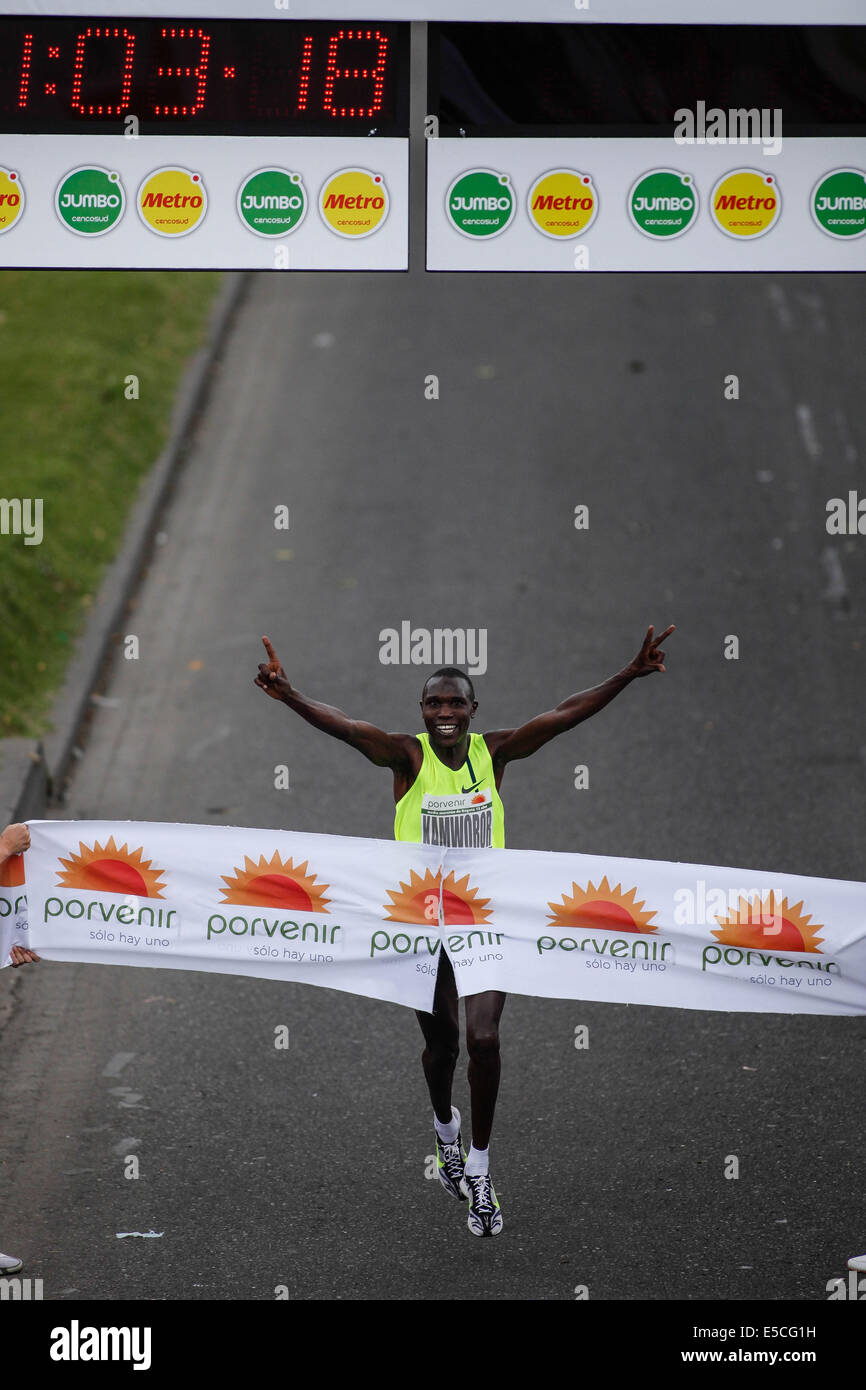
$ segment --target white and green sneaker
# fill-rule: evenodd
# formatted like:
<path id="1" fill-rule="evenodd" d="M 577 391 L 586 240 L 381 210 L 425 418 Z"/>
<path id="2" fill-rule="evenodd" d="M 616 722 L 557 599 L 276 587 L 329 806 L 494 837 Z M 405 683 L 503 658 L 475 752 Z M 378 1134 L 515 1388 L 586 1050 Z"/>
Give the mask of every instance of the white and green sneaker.
<path id="1" fill-rule="evenodd" d="M 468 1227 L 473 1234 L 479 1236 L 496 1236 L 502 1231 L 503 1223 L 500 1207 L 489 1174 L 473 1176 L 464 1173 L 461 1183 L 462 1194 L 470 1201 L 468 1220 Z"/>
<path id="2" fill-rule="evenodd" d="M 437 1169 L 440 1182 L 448 1193 L 463 1202 L 466 1198 L 460 1186 L 464 1175 L 464 1168 L 467 1156 L 462 1145 L 462 1137 L 459 1130 L 455 1141 L 451 1143 L 442 1140 L 434 1127 L 436 1149 Z M 460 1117 L 459 1112 L 454 1107 L 454 1114 L 459 1124 Z"/>

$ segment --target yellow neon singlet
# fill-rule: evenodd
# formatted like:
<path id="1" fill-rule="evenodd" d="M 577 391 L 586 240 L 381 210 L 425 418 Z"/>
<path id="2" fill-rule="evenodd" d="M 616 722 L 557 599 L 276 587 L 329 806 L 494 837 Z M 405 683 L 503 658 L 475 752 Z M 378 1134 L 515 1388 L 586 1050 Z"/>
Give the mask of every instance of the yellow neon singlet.
<path id="1" fill-rule="evenodd" d="M 422 747 L 423 761 L 416 780 L 397 804 L 395 810 L 394 836 L 396 840 L 464 848 L 504 847 L 504 809 L 496 787 L 492 760 L 483 736 L 472 732 L 466 762 L 458 769 L 451 769 L 438 758 L 431 746 L 428 733 L 416 734 Z"/>

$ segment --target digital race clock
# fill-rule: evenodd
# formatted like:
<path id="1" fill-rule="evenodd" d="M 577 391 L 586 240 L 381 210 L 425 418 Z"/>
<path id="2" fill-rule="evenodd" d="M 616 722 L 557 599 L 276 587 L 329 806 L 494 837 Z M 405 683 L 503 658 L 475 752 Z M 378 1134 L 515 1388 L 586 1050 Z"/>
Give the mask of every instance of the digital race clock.
<path id="1" fill-rule="evenodd" d="M 345 134 L 406 136 L 408 132 L 408 25 L 396 23 L 235 20 L 15 18 L 0 18 L 0 131 L 11 133 L 122 133 L 126 117 L 136 116 L 141 134 L 266 135 L 306 135 Z"/>

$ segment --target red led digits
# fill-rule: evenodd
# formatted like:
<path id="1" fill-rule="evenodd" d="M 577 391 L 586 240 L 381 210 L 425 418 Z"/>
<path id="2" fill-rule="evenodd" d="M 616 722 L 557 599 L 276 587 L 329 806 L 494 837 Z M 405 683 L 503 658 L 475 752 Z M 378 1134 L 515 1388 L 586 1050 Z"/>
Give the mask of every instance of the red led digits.
<path id="1" fill-rule="evenodd" d="M 210 35 L 200 29 L 167 27 L 163 26 L 159 37 L 177 39 L 197 39 L 201 44 L 197 63 L 194 67 L 177 65 L 161 66 L 156 69 L 156 76 L 162 77 L 196 78 L 196 90 L 193 104 L 187 105 L 155 104 L 153 113 L 158 116 L 194 116 L 200 114 L 205 104 L 211 41 Z"/>
<path id="2" fill-rule="evenodd" d="M 391 69 L 402 52 L 405 35 L 387 24 L 351 20 L 342 25 L 302 21 L 271 27 L 231 20 L 208 23 L 208 29 L 190 20 L 153 19 L 131 20 L 88 18 L 31 20 L 0 17 L 0 126 L 5 112 L 10 128 L 55 127 L 58 133 L 106 125 L 134 109 L 158 128 L 186 129 L 197 134 L 227 132 L 250 134 L 253 126 L 267 133 L 275 122 L 325 134 L 381 121 L 383 132 L 393 127 Z M 2 54 L 18 57 L 3 66 Z"/>
<path id="3" fill-rule="evenodd" d="M 83 115 L 118 115 L 128 108 L 131 87 L 135 45 L 135 35 L 126 28 L 122 29 L 97 26 L 77 35 L 74 60 L 71 107 Z M 82 90 L 86 48 L 88 39 L 116 39 L 121 37 L 125 39 L 120 101 L 116 104 L 85 105 L 82 100 Z"/>
<path id="4" fill-rule="evenodd" d="M 384 88 L 386 59 L 389 39 L 378 30 L 341 30 L 332 36 L 329 47 L 323 98 L 323 109 L 332 117 L 347 116 L 365 118 L 373 115 L 382 108 Z M 378 41 L 376 64 L 371 68 L 336 67 L 337 47 L 343 41 Z M 365 79 L 372 82 L 372 104 L 368 107 L 339 107 L 334 104 L 334 83 L 341 79 Z"/>
<path id="5" fill-rule="evenodd" d="M 313 35 L 306 35 L 304 39 L 301 60 L 297 111 L 306 111 L 309 87 L 313 40 Z"/>
<path id="6" fill-rule="evenodd" d="M 28 100 L 30 72 L 32 57 L 33 34 L 26 33 L 24 37 L 18 99 L 18 106 L 20 110 L 26 109 Z"/>

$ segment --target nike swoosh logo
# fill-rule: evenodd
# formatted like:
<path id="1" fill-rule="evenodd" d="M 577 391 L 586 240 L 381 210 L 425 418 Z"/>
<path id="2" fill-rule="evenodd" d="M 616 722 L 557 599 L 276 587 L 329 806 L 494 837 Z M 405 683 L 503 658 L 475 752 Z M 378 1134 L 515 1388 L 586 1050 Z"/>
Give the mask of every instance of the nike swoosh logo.
<path id="1" fill-rule="evenodd" d="M 461 789 L 464 794 L 466 794 L 476 789 L 480 786 L 480 782 L 476 782 L 469 787 L 462 787 Z"/>

